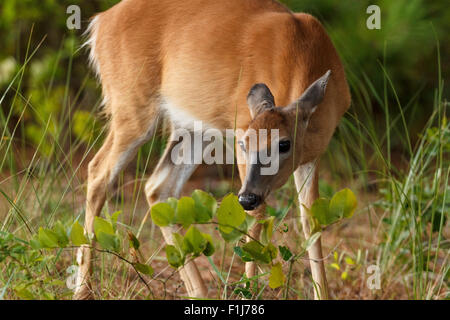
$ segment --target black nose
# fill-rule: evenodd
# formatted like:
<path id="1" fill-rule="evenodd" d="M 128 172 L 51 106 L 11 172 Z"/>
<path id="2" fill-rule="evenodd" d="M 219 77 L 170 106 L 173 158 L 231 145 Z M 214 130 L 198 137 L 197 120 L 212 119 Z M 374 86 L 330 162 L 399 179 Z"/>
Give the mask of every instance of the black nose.
<path id="1" fill-rule="evenodd" d="M 262 197 L 255 194 L 249 193 L 251 194 L 243 194 L 239 195 L 239 199 L 238 197 L 239 202 L 245 210 L 253 210 L 257 208 L 261 203 Z"/>

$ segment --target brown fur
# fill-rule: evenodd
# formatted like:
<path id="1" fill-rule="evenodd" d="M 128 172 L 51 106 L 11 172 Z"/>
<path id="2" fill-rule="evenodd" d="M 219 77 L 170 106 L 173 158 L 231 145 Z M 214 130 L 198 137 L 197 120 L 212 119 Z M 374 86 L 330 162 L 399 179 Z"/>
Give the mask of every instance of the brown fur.
<path id="1" fill-rule="evenodd" d="M 135 128 L 143 128 L 152 107 L 148 102 L 156 95 L 163 95 L 197 119 L 210 123 L 217 128 L 234 128 L 236 108 L 237 112 L 237 127 L 246 129 L 251 120 L 246 101 L 249 88 L 257 82 L 266 83 L 274 95 L 278 105 L 284 106 L 298 98 L 307 87 L 327 70 L 333 70 L 326 98 L 311 120 L 305 147 L 310 157 L 301 162 L 307 162 L 324 151 L 341 117 L 350 105 L 350 96 L 343 69 L 335 49 L 320 23 L 312 16 L 305 14 L 293 14 L 276 2 L 269 0 L 186 1 L 126 0 L 99 15 L 99 26 L 95 56 L 97 57 L 105 95 L 111 98 L 107 108 L 112 118 L 121 117 L 120 113 L 137 114 L 136 119 L 145 119 Z"/>

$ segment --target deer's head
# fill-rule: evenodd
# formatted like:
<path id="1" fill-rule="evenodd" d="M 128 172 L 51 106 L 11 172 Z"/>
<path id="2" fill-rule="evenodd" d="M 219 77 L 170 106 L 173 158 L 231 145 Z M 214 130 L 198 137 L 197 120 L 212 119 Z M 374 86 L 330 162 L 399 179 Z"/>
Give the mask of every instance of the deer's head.
<path id="1" fill-rule="evenodd" d="M 239 201 L 245 210 L 254 210 L 262 203 L 271 190 L 281 187 L 298 166 L 303 150 L 304 138 L 310 118 L 324 98 L 327 84 L 331 72 L 329 71 L 309 86 L 299 99 L 284 107 L 277 107 L 273 96 L 269 88 L 264 84 L 257 84 L 252 87 L 248 95 L 247 102 L 252 117 L 252 121 L 243 136 L 237 141 L 238 145 L 237 157 L 241 163 L 245 162 L 246 169 L 242 187 L 239 193 Z"/>

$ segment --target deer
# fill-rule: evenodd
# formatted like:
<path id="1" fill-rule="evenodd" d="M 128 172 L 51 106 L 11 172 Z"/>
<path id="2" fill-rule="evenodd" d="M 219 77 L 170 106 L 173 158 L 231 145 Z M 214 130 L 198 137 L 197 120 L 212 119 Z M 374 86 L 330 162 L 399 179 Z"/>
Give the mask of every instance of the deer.
<path id="1" fill-rule="evenodd" d="M 162 120 L 169 121 L 171 133 L 181 127 L 192 132 L 194 121 L 201 121 L 206 127 L 221 130 L 237 128 L 235 143 L 237 165 L 242 186 L 238 194 L 239 202 L 250 215 L 262 220 L 265 214 L 265 202 L 270 192 L 281 188 L 293 174 L 298 195 L 301 225 L 306 239 L 312 234 L 307 210 L 319 196 L 318 186 L 319 158 L 325 151 L 341 118 L 350 106 L 351 98 L 342 63 L 334 46 L 321 23 L 310 14 L 293 12 L 283 5 L 274 0 L 235 0 L 217 1 L 195 0 L 124 0 L 105 11 L 97 14 L 91 19 L 87 30 L 90 62 L 102 86 L 103 111 L 108 117 L 107 134 L 103 144 L 88 165 L 88 171 L 84 230 L 92 238 L 94 218 L 100 215 L 108 194 L 112 192 L 119 174 L 135 156 L 139 148 L 153 136 Z M 185 184 L 199 164 L 174 164 L 169 154 L 183 141 L 169 141 L 164 152 L 145 186 L 145 194 L 150 206 L 171 197 L 179 198 Z M 278 173 L 270 176 L 262 176 L 257 169 L 261 164 L 248 161 L 257 157 L 258 150 L 247 148 L 248 131 L 279 129 L 279 141 L 258 148 L 278 148 L 280 156 Z M 93 246 L 81 246 L 77 252 L 78 271 L 74 299 L 94 299 L 92 273 Z M 308 250 L 312 279 L 315 284 L 314 299 L 325 299 L 329 297 L 320 237 Z M 209 292 L 195 262 L 191 260 L 178 270 L 189 297 L 206 298 Z M 173 244 L 174 227 L 162 227 L 161 231 L 166 244 Z M 245 264 L 246 275 L 250 278 L 256 274 L 257 266 L 253 261 Z M 249 232 L 249 237 L 258 238 L 262 228 L 256 224 Z"/>

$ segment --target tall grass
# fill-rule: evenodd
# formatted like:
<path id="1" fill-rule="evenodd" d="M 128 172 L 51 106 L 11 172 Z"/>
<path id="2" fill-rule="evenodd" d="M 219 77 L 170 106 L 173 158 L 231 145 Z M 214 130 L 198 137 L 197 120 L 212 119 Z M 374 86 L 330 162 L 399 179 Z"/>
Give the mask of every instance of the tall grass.
<path id="1" fill-rule="evenodd" d="M 368 192 L 374 187 L 379 198 L 361 211 L 374 207 L 380 216 L 380 223 L 369 231 L 379 234 L 380 242 L 374 252 L 376 258 L 374 262 L 381 267 L 384 288 L 400 283 L 408 298 L 419 299 L 431 299 L 448 298 L 449 251 L 448 242 L 444 234 L 450 209 L 449 165 L 450 137 L 450 125 L 447 114 L 449 104 L 444 98 L 444 81 L 442 77 L 439 44 L 437 39 L 437 79 L 438 87 L 434 90 L 434 105 L 420 105 L 417 101 L 421 91 L 406 99 L 407 103 L 403 105 L 387 70 L 380 62 L 380 70 L 384 75 L 384 92 L 377 92 L 369 77 L 363 73 L 361 79 L 350 71 L 349 76 L 353 97 L 353 107 L 341 125 L 328 153 L 329 163 L 333 166 L 334 178 L 353 179 L 353 184 Z M 415 108 L 427 108 L 430 115 L 421 131 L 417 134 L 409 127 L 406 115 L 415 115 Z M 376 102 L 384 113 L 384 122 L 373 113 L 372 101 Z M 399 112 L 395 117 L 391 116 L 390 108 L 398 108 Z M 397 145 L 392 147 L 392 141 L 396 141 Z"/>

